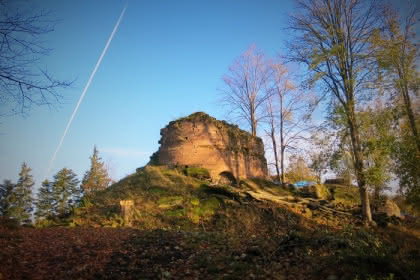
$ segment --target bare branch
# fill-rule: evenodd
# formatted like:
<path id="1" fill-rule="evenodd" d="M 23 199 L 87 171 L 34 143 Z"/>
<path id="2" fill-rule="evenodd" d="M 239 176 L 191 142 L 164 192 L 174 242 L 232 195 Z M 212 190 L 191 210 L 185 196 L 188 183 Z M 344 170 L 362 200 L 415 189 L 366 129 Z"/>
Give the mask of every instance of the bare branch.
<path id="1" fill-rule="evenodd" d="M 70 87 L 73 81 L 63 81 L 55 78 L 46 70 L 40 68 L 36 65 L 42 57 L 48 55 L 51 50 L 45 46 L 45 42 L 42 39 L 45 35 L 53 31 L 56 22 L 52 20 L 49 12 L 39 11 L 41 12 L 22 12 L 13 5 L 12 1 L 4 1 L 0 0 L 0 116 L 19 114 L 26 114 L 30 109 L 32 105 L 46 105 L 50 106 L 59 102 L 62 96 L 57 90 Z"/>
<path id="2" fill-rule="evenodd" d="M 238 119 L 247 123 L 253 136 L 256 136 L 258 123 L 264 118 L 264 105 L 268 97 L 268 93 L 266 90 L 266 86 L 271 75 L 271 70 L 267 65 L 265 56 L 252 45 L 250 48 L 234 61 L 234 62 L 229 68 L 228 73 L 222 78 L 225 86 L 221 91 L 221 96 L 220 103 L 229 108 L 229 113 L 233 115 Z"/>

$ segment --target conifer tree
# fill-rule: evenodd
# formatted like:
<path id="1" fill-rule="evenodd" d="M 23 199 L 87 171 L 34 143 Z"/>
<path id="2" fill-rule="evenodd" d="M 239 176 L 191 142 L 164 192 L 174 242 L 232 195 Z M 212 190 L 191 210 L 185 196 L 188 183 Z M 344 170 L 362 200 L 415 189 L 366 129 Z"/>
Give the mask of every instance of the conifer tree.
<path id="1" fill-rule="evenodd" d="M 11 194 L 12 194 L 14 187 L 15 189 L 16 184 L 12 183 L 11 180 L 4 180 L 2 185 L 1 183 L 0 186 L 0 215 L 6 217 L 7 217 L 9 213 L 10 203 Z"/>
<path id="2" fill-rule="evenodd" d="M 102 190 L 106 189 L 109 185 L 111 181 L 108 175 L 108 173 L 100 157 L 99 157 L 97 149 L 95 145 L 94 149 L 93 154 L 90 158 L 91 162 L 91 166 L 89 170 L 85 174 L 82 183 L 82 187 L 84 191 L 88 193 L 90 192 Z"/>
<path id="3" fill-rule="evenodd" d="M 72 209 L 80 200 L 82 192 L 79 186 L 79 180 L 75 177 L 77 176 L 71 169 L 63 168 L 54 176 L 54 181 L 52 184 L 52 195 L 54 202 L 54 212 L 60 217 L 64 217 L 70 213 Z"/>
<path id="4" fill-rule="evenodd" d="M 35 216 L 37 220 L 50 217 L 53 216 L 54 212 L 54 201 L 52 183 L 47 180 L 47 179 L 42 182 L 42 186 L 40 188 L 38 192 L 37 197 L 35 204 L 36 207 Z"/>
<path id="5" fill-rule="evenodd" d="M 30 173 L 31 169 L 23 162 L 21 170 L 19 174 L 19 179 L 10 196 L 8 200 L 10 204 L 8 212 L 8 216 L 16 221 L 20 224 L 31 224 L 31 213 L 33 209 L 32 187 L 35 185 L 33 177 Z"/>

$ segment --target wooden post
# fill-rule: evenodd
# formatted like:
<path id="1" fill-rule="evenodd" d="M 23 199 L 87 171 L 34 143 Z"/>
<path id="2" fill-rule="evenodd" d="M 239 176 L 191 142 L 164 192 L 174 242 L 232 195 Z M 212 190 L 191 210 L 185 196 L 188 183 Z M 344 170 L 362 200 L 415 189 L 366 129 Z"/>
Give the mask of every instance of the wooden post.
<path id="1" fill-rule="evenodd" d="M 121 215 L 124 221 L 124 225 L 127 226 L 131 226 L 131 220 L 133 212 L 133 204 L 134 206 L 133 200 L 121 200 L 120 203 Z"/>

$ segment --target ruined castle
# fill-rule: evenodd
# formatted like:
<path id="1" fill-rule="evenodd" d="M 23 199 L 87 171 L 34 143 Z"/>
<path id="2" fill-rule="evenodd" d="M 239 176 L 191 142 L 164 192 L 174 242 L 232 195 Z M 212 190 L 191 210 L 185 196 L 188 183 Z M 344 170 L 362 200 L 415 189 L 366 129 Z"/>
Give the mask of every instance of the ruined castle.
<path id="1" fill-rule="evenodd" d="M 233 177 L 236 179 L 242 178 L 263 177 L 267 177 L 267 163 L 264 154 L 264 146 L 262 140 L 235 126 L 224 121 L 220 121 L 202 112 L 198 112 L 186 117 L 170 122 L 165 128 L 161 129 L 160 149 L 152 155 L 151 160 L 149 164 L 188 167 L 202 167 L 208 169 L 212 178 L 217 180 L 224 176 Z"/>

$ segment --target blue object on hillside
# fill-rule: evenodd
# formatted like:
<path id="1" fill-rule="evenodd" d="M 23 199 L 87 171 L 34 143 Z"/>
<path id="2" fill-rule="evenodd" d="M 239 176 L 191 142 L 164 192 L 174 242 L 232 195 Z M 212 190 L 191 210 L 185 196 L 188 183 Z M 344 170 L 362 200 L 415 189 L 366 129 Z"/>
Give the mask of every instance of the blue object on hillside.
<path id="1" fill-rule="evenodd" d="M 312 186 L 316 184 L 315 182 L 309 181 L 300 181 L 293 184 L 295 185 L 293 186 L 297 187 L 301 187 Z"/>

